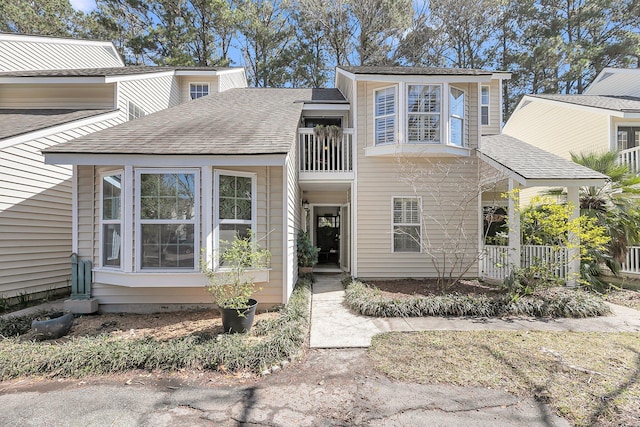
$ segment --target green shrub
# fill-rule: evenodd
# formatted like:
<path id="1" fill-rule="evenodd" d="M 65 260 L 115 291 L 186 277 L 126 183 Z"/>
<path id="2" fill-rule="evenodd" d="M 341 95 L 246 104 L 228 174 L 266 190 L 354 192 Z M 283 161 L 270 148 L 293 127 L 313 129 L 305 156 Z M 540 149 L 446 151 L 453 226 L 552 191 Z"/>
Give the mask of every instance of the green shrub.
<path id="1" fill-rule="evenodd" d="M 351 280 L 345 290 L 345 298 L 349 306 L 355 311 L 364 315 L 378 317 L 464 316 L 477 317 L 519 316 L 540 317 L 593 317 L 607 314 L 611 311 L 601 298 L 577 289 L 564 289 L 553 292 L 535 293 L 515 299 L 506 294 L 493 297 L 483 295 L 469 295 L 453 294 L 433 296 L 412 296 L 405 298 L 388 298 L 383 296 L 380 291 L 356 280 Z"/>
<path id="2" fill-rule="evenodd" d="M 21 341 L 19 337 L 0 339 L 0 381 L 27 375 L 42 375 L 50 377 L 76 377 L 105 374 L 135 369 L 152 370 L 204 369 L 211 370 L 224 369 L 228 371 L 250 370 L 257 373 L 298 353 L 307 337 L 310 294 L 310 284 L 306 281 L 299 281 L 289 301 L 276 318 L 257 323 L 250 334 L 220 335 L 216 337 L 193 336 L 161 342 L 150 338 L 135 340 L 114 340 L 106 336 L 74 338 L 64 343 Z M 264 336 L 263 340 L 256 340 L 255 335 Z"/>

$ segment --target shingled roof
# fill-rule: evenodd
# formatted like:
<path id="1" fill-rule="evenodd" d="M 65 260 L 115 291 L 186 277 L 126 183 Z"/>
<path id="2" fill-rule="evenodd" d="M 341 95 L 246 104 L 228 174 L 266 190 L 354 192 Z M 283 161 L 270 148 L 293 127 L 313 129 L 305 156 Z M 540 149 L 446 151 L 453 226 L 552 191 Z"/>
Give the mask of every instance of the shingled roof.
<path id="1" fill-rule="evenodd" d="M 43 129 L 49 128 L 78 120 L 106 113 L 115 110 L 93 109 L 86 110 L 70 109 L 0 109 L 0 140 L 21 135 Z"/>
<path id="2" fill-rule="evenodd" d="M 45 150 L 46 153 L 127 154 L 170 155 L 235 155 L 286 154 L 296 140 L 298 124 L 305 101 L 313 101 L 314 89 L 271 89 L 240 88 L 212 94 L 132 121 L 81 137 Z"/>
<path id="3" fill-rule="evenodd" d="M 482 136 L 480 153 L 526 180 L 543 181 L 560 180 L 605 180 L 609 177 L 591 169 L 538 148 L 513 137 L 503 134 Z"/>
<path id="4" fill-rule="evenodd" d="M 640 98 L 628 96 L 594 95 L 572 95 L 550 94 L 535 94 L 533 95 L 526 95 L 530 97 L 550 100 L 588 107 L 592 107 L 623 112 L 640 112 Z"/>
<path id="5" fill-rule="evenodd" d="M 393 66 L 339 66 L 338 68 L 353 74 L 392 75 L 432 75 L 436 76 L 459 75 L 479 76 L 480 75 L 491 75 L 495 73 L 494 71 L 483 70 L 479 69 L 453 68 L 427 67 L 415 67 Z"/>
<path id="6" fill-rule="evenodd" d="M 157 73 L 171 71 L 212 71 L 229 70 L 235 68 L 217 67 L 193 67 L 187 66 L 181 67 L 159 66 L 126 66 L 124 67 L 98 68 L 76 69 L 38 70 L 27 70 L 0 72 L 0 78 L 7 77 L 101 77 L 131 75 L 153 73 Z"/>

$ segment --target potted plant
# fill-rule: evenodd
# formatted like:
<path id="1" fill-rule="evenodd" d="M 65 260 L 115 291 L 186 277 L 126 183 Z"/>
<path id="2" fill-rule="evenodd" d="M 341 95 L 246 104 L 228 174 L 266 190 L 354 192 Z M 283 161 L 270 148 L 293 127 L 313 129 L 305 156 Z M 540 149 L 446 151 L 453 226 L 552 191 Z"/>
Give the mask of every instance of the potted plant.
<path id="1" fill-rule="evenodd" d="M 258 301 L 250 297 L 262 288 L 257 287 L 251 274 L 251 270 L 266 268 L 270 259 L 270 251 L 261 248 L 252 238 L 252 233 L 245 237 L 236 236 L 231 243 L 221 242 L 224 247 L 219 259 L 220 268 L 216 270 L 211 268 L 204 257 L 201 263 L 201 270 L 207 277 L 208 281 L 207 290 L 218 307 L 220 312 L 225 333 L 248 332 L 252 325 Z"/>
<path id="2" fill-rule="evenodd" d="M 307 274 L 312 273 L 313 266 L 318 263 L 318 255 L 319 249 L 312 244 L 307 232 L 303 230 L 299 230 L 297 238 L 297 254 L 299 270 L 299 274 Z"/>

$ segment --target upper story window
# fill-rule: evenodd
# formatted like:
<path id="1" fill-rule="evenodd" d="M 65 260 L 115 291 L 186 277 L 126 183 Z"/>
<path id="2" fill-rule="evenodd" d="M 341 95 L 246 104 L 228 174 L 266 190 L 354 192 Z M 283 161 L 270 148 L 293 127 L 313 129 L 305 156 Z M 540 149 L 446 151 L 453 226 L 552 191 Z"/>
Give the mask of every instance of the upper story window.
<path id="1" fill-rule="evenodd" d="M 113 172 L 102 176 L 101 201 L 101 266 L 105 267 L 120 268 L 121 264 L 122 209 L 122 172 Z"/>
<path id="2" fill-rule="evenodd" d="M 128 103 L 128 120 L 133 120 L 142 117 L 146 115 L 146 112 L 140 107 L 130 100 Z"/>
<path id="3" fill-rule="evenodd" d="M 437 85 L 408 85 L 407 104 L 408 123 L 407 136 L 408 143 L 441 143 L 441 86 Z"/>
<path id="4" fill-rule="evenodd" d="M 376 145 L 395 143 L 397 131 L 396 122 L 396 90 L 394 86 L 389 88 L 381 89 L 374 92 L 375 102 L 374 122 L 375 142 Z"/>
<path id="5" fill-rule="evenodd" d="M 190 83 L 190 98 L 193 100 L 209 94 L 209 83 Z"/>
<path id="6" fill-rule="evenodd" d="M 450 119 L 449 140 L 450 144 L 456 145 L 462 147 L 464 144 L 464 134 L 465 100 L 465 92 L 456 88 L 451 88 L 450 91 L 449 103 Z"/>
<path id="7" fill-rule="evenodd" d="M 624 150 L 636 147 L 640 145 L 640 127 L 628 127 L 620 126 L 617 130 L 617 150 Z"/>
<path id="8" fill-rule="evenodd" d="M 490 90 L 489 86 L 481 86 L 481 125 L 489 125 L 489 116 L 490 94 Z"/>
<path id="9" fill-rule="evenodd" d="M 198 180 L 196 171 L 140 171 L 137 176 L 138 188 L 138 204 L 137 204 L 139 263 L 140 269 L 189 269 L 193 271 L 196 267 L 195 262 L 197 227 L 198 198 L 196 184 Z"/>

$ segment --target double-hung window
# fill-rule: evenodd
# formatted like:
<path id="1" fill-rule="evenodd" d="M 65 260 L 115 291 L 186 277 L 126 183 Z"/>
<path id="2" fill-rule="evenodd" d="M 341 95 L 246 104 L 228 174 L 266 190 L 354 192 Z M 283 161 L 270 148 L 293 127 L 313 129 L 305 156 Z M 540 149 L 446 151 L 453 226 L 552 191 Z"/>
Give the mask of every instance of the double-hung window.
<path id="1" fill-rule="evenodd" d="M 117 268 L 121 268 L 122 222 L 122 171 L 118 172 L 112 172 L 102 176 L 101 201 L 101 267 Z"/>
<path id="2" fill-rule="evenodd" d="M 490 90 L 489 86 L 484 86 L 484 84 L 481 88 L 481 125 L 489 125 L 489 116 L 490 94 Z"/>
<path id="3" fill-rule="evenodd" d="M 216 171 L 214 176 L 216 197 L 215 210 L 218 242 L 215 242 L 218 253 L 222 253 L 225 247 L 237 237 L 244 238 L 248 237 L 250 233 L 256 231 L 256 182 L 254 174 L 224 171 Z"/>
<path id="4" fill-rule="evenodd" d="M 374 124 L 375 132 L 375 144 L 378 145 L 395 143 L 397 131 L 396 124 L 396 87 L 389 87 L 387 88 L 378 90 L 374 92 L 375 102 Z"/>
<path id="5" fill-rule="evenodd" d="M 407 138 L 409 143 L 441 143 L 441 85 L 408 85 L 407 102 L 408 126 L 407 133 Z"/>
<path id="6" fill-rule="evenodd" d="M 462 147 L 464 144 L 464 132 L 465 100 L 464 91 L 456 88 L 450 88 L 449 105 L 450 116 L 449 127 L 449 142 L 450 144 Z"/>
<path id="7" fill-rule="evenodd" d="M 414 197 L 393 197 L 393 210 L 392 214 L 393 228 L 393 252 L 421 252 L 421 225 L 420 198 Z"/>
<path id="8" fill-rule="evenodd" d="M 137 209 L 138 231 L 139 265 L 141 269 L 195 269 L 198 250 L 196 246 L 198 222 L 198 197 L 199 177 L 197 171 L 170 171 L 150 170 L 148 171 L 139 171 L 137 175 L 138 189 L 138 202 Z"/>
<path id="9" fill-rule="evenodd" d="M 209 94 L 209 84 L 207 83 L 190 83 L 190 96 L 192 100 L 205 96 Z"/>
<path id="10" fill-rule="evenodd" d="M 624 150 L 640 146 L 640 127 L 625 127 L 621 126 L 617 128 L 617 150 Z"/>

